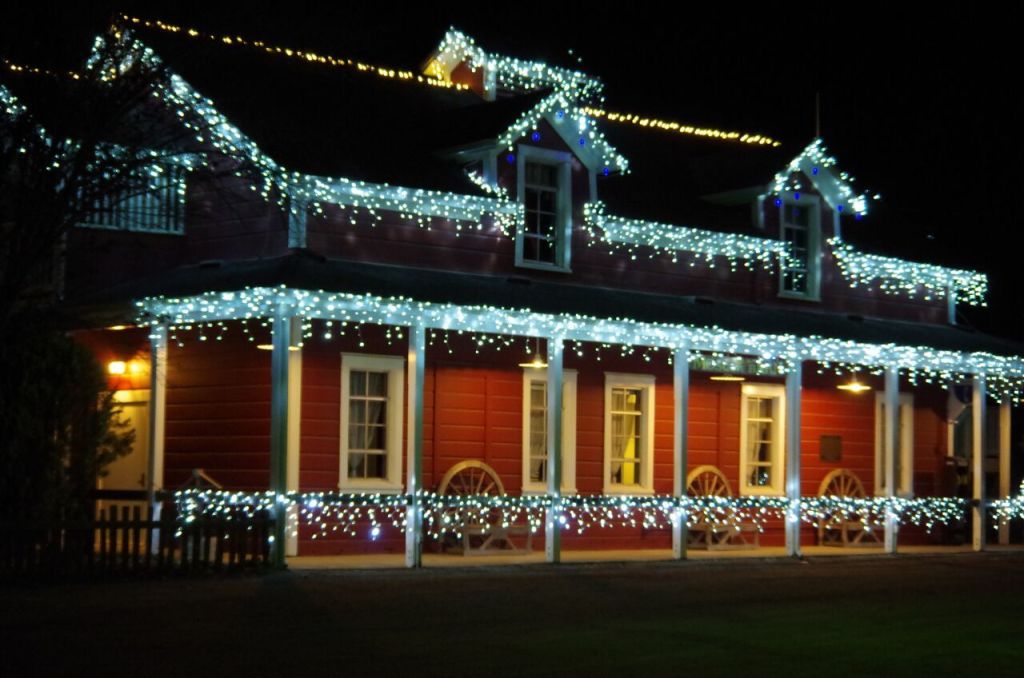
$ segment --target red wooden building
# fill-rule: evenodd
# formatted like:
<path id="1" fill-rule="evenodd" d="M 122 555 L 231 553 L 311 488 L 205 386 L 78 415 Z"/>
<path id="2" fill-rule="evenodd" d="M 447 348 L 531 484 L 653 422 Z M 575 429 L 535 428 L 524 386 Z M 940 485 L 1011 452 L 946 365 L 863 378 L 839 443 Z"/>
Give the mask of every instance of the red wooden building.
<path id="1" fill-rule="evenodd" d="M 109 222 L 76 229 L 67 242 L 65 297 L 91 324 L 77 334 L 110 367 L 111 381 L 140 435 L 136 452 L 114 465 L 105 487 L 170 490 L 186 485 L 197 467 L 228 490 L 404 495 L 437 490 L 452 467 L 487 467 L 507 494 L 586 498 L 684 496 L 690 484 L 717 478 L 737 500 L 768 496 L 787 502 L 791 519 L 765 522 L 760 544 L 785 544 L 791 554 L 818 540 L 814 522 L 793 515 L 836 486 L 828 481 L 856 476 L 868 497 L 907 499 L 955 495 L 966 478 L 973 498 L 1010 494 L 1010 403 L 1024 377 L 1022 346 L 957 325 L 957 305 L 983 303 L 987 279 L 981 274 L 867 252 L 857 245 L 855 221 L 869 217 L 873 198 L 857 190 L 820 140 L 796 148 L 753 134 L 705 129 L 620 112 L 591 74 L 487 52 L 462 33 L 450 32 L 419 70 L 406 71 L 126 19 L 123 39 L 138 41 L 139 56 L 170 67 L 158 99 L 174 115 L 206 123 L 203 147 L 261 169 L 259 185 L 200 166 L 178 172 L 147 201 L 129 200 L 111 209 Z M 557 561 L 561 549 L 672 548 L 685 553 L 686 523 L 572 531 L 549 519 L 536 540 Z M 410 508 L 407 528 L 343 536 L 302 525 L 288 542 L 293 555 L 405 551 L 409 564 L 419 563 L 422 515 Z M 982 549 L 986 538 L 984 502 L 974 508 L 973 544 Z M 900 516 L 884 519 L 885 547 L 896 549 Z M 898 538 L 919 543 L 941 537 L 907 525 Z M 273 92 L 273 103 L 253 99 L 252 91 Z"/>

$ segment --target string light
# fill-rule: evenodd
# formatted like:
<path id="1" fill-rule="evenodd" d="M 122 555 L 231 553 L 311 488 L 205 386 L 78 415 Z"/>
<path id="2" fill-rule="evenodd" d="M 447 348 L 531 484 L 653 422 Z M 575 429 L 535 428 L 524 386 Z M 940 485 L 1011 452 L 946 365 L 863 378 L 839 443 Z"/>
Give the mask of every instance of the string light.
<path id="1" fill-rule="evenodd" d="M 911 262 L 896 258 L 864 253 L 837 238 L 833 238 L 828 241 L 837 265 L 852 287 L 867 286 L 891 295 L 903 293 L 912 297 L 924 290 L 925 299 L 941 298 L 948 294 L 953 295 L 956 301 L 978 306 L 986 306 L 985 298 L 988 288 L 988 280 L 985 274 L 969 270 L 949 268 L 931 264 Z"/>
<path id="2" fill-rule="evenodd" d="M 729 260 L 731 270 L 735 270 L 739 261 L 748 269 L 752 269 L 756 263 L 769 270 L 774 258 L 786 261 L 789 245 L 783 241 L 738 234 L 720 232 L 606 215 L 603 202 L 592 202 L 584 205 L 584 227 L 591 238 L 590 244 L 602 242 L 612 245 L 614 250 L 624 251 L 634 260 L 638 258 L 638 246 L 649 248 L 648 257 L 652 257 L 656 254 L 669 254 L 674 264 L 680 251 L 696 255 L 713 267 L 717 256 Z"/>
<path id="3" fill-rule="evenodd" d="M 808 178 L 814 187 L 825 199 L 832 209 L 855 214 L 859 217 L 865 215 L 868 209 L 868 197 L 865 193 L 857 194 L 852 185 L 853 177 L 842 171 L 837 171 L 837 159 L 828 154 L 822 140 L 819 138 L 814 140 L 792 160 L 785 170 L 775 175 L 771 193 L 777 195 L 783 192 L 798 192 L 803 189 L 803 177 Z M 875 195 L 876 201 L 881 196 Z"/>
<path id="4" fill-rule="evenodd" d="M 324 55 L 309 51 L 269 45 L 260 40 L 253 40 L 240 36 L 217 35 L 198 31 L 193 28 L 186 28 L 158 20 L 149 20 L 123 14 L 119 18 L 128 24 L 228 46 L 251 48 L 271 55 L 300 60 L 306 62 L 353 70 L 362 73 L 372 74 L 384 78 L 411 81 L 436 87 L 466 90 L 467 86 L 442 80 L 435 77 L 424 76 L 411 71 L 392 68 L 364 63 L 347 58 Z M 114 31 L 119 30 L 115 24 Z"/>
<path id="5" fill-rule="evenodd" d="M 584 107 L 583 112 L 591 117 L 604 119 L 614 123 L 630 124 L 644 128 L 674 132 L 684 135 L 739 142 L 744 144 L 776 147 L 781 146 L 781 142 L 765 135 L 722 130 L 713 128 L 695 126 L 677 122 L 666 121 L 658 118 L 630 113 L 613 112 L 594 107 Z"/>
<path id="6" fill-rule="evenodd" d="M 870 344 L 831 338 L 785 334 L 766 334 L 677 324 L 647 323 L 627 318 L 601 318 L 576 314 L 543 314 L 527 310 L 424 302 L 406 298 L 280 288 L 251 288 L 230 292 L 210 292 L 190 297 L 152 297 L 137 301 L 138 324 L 150 326 L 165 321 L 174 329 L 182 326 L 224 332 L 224 320 L 261 321 L 283 311 L 305 318 L 319 318 L 355 324 L 367 323 L 396 326 L 417 325 L 433 329 L 532 337 L 561 337 L 568 341 L 675 349 L 684 346 L 703 352 L 744 355 L 788 365 L 808 361 L 849 368 L 860 365 L 880 370 L 890 367 L 904 372 L 912 381 L 921 376 L 946 383 L 964 379 L 971 375 L 986 375 L 988 391 L 997 399 L 1009 398 L 1018 403 L 1024 390 L 1024 359 L 981 352 L 964 352 L 891 344 Z"/>

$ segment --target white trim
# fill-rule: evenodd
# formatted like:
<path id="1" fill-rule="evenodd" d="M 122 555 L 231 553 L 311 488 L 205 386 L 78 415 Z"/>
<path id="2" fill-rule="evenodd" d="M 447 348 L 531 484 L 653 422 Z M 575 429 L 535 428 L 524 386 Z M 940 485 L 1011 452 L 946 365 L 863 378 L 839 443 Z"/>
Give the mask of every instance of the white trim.
<path id="1" fill-rule="evenodd" d="M 743 383 L 741 388 L 739 452 L 739 477 L 738 490 L 740 495 L 755 495 L 782 496 L 786 494 L 785 480 L 786 468 L 786 391 L 783 385 L 771 384 Z M 765 486 L 751 486 L 747 485 L 748 466 L 747 451 L 748 435 L 747 431 L 748 417 L 747 396 L 775 399 L 776 405 L 773 409 L 773 425 L 771 471 L 772 484 Z"/>
<path id="2" fill-rule="evenodd" d="M 577 371 L 567 369 L 563 371 L 562 438 L 562 467 L 561 488 L 562 494 L 576 494 L 576 415 Z M 547 492 L 546 482 L 530 482 L 530 424 L 531 386 L 532 382 L 547 383 L 547 370 L 543 368 L 523 368 L 522 439 L 522 494 L 542 494 Z"/>
<path id="3" fill-rule="evenodd" d="M 798 201 L 795 197 L 799 192 L 786 191 L 779 194 L 781 203 L 778 207 L 778 237 L 781 242 L 786 242 L 784 236 L 785 221 L 784 216 L 787 205 L 799 206 L 814 205 L 809 211 L 809 218 L 807 237 L 808 258 L 807 263 L 807 293 L 801 293 L 784 289 L 785 277 L 785 262 L 779 264 L 778 296 L 784 298 L 812 301 L 820 301 L 822 244 L 821 229 L 821 202 L 818 196 L 802 194 Z"/>
<path id="4" fill-rule="evenodd" d="M 571 175 L 572 153 L 519 144 L 517 148 L 516 158 L 517 166 L 517 202 L 523 206 L 525 201 L 525 167 L 527 162 L 547 165 L 556 167 L 558 171 L 556 239 L 556 263 L 552 265 L 540 262 L 530 261 L 523 258 L 523 230 L 525 226 L 525 218 L 520 221 L 515 231 L 515 266 L 520 267 L 562 272 L 571 272 L 572 208 L 572 179 Z"/>
<path id="5" fill-rule="evenodd" d="M 606 372 L 604 394 L 604 440 L 603 493 L 608 494 L 620 494 L 633 495 L 654 493 L 653 480 L 654 457 L 655 387 L 655 376 L 647 374 L 629 374 Z M 611 394 L 613 388 L 634 388 L 643 390 L 641 406 L 640 441 L 641 450 L 639 455 L 641 476 L 639 485 L 627 485 L 610 482 L 611 468 Z"/>
<path id="6" fill-rule="evenodd" d="M 899 398 L 900 436 L 899 463 L 899 474 L 894 495 L 905 498 L 913 498 L 914 406 L 913 394 L 900 392 Z M 884 483 L 885 474 L 884 461 L 884 443 L 882 432 L 884 413 L 879 411 L 884 405 L 884 392 L 875 392 L 874 422 L 875 485 L 874 492 L 876 496 L 885 496 Z"/>
<path id="7" fill-rule="evenodd" d="M 371 355 L 355 353 L 342 353 L 340 423 L 340 452 L 339 489 L 346 491 L 365 492 L 402 493 L 403 489 L 401 479 L 402 461 L 405 361 L 403 357 Z M 388 386 L 386 475 L 385 479 L 348 479 L 348 407 L 350 388 L 349 375 L 352 369 L 388 372 Z"/>

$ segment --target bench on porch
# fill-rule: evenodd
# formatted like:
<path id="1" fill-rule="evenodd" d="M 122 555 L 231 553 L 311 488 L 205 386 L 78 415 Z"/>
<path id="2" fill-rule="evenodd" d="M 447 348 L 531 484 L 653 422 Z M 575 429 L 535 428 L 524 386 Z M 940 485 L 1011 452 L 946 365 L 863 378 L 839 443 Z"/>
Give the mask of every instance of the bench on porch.
<path id="1" fill-rule="evenodd" d="M 755 548 L 759 546 L 760 527 L 753 523 L 743 523 L 725 520 L 708 522 L 703 515 L 699 520 L 688 527 L 687 536 L 687 548 L 704 548 L 709 550 Z M 712 465 L 701 465 L 692 470 L 687 477 L 687 495 L 693 497 L 709 496 L 732 497 L 732 489 L 727 479 L 719 469 Z"/>
<path id="2" fill-rule="evenodd" d="M 882 542 L 882 531 L 869 529 L 860 518 L 853 516 L 846 511 L 840 509 L 818 521 L 818 545 L 843 547 L 872 546 Z M 820 485 L 818 494 L 822 497 L 857 498 L 864 498 L 866 494 L 862 483 L 858 476 L 851 470 L 843 468 L 834 470 L 827 474 Z"/>
<path id="3" fill-rule="evenodd" d="M 528 522 L 504 525 L 500 510 L 495 509 L 488 512 L 483 520 L 464 524 L 461 531 L 461 544 L 449 550 L 461 551 L 462 555 L 500 555 L 526 554 L 532 551 L 532 529 Z M 481 495 L 490 496 L 504 495 L 505 489 L 497 472 L 486 463 L 476 460 L 465 460 L 454 465 L 444 475 L 438 487 L 438 495 L 461 496 Z M 459 509 L 452 509 L 453 514 Z"/>

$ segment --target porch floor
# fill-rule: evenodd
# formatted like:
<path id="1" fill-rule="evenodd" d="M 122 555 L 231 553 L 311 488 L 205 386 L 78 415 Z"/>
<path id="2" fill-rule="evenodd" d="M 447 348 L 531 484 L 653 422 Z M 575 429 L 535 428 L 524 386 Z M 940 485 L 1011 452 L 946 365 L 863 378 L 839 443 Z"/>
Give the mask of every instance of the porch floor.
<path id="1" fill-rule="evenodd" d="M 359 554 L 353 555 L 289 557 L 287 561 L 289 568 L 296 570 L 334 569 L 381 569 L 404 568 L 404 554 Z M 542 549 L 529 554 L 511 555 L 463 556 L 456 554 L 423 553 L 423 566 L 429 568 L 461 568 L 518 565 L 545 565 L 545 555 Z M 650 561 L 672 561 L 672 552 L 667 549 L 636 549 L 632 550 L 562 550 L 562 561 L 566 563 L 597 563 Z M 774 559 L 786 558 L 785 547 L 761 547 L 755 549 L 707 551 L 703 550 L 687 550 L 688 560 Z M 802 547 L 804 557 L 815 558 L 885 556 L 882 547 L 845 548 L 814 545 Z M 958 546 L 900 546 L 898 554 L 918 556 L 937 555 L 968 554 L 972 552 L 971 546 L 967 544 Z M 1024 545 L 991 545 L 985 548 L 988 552 L 1024 551 Z"/>

